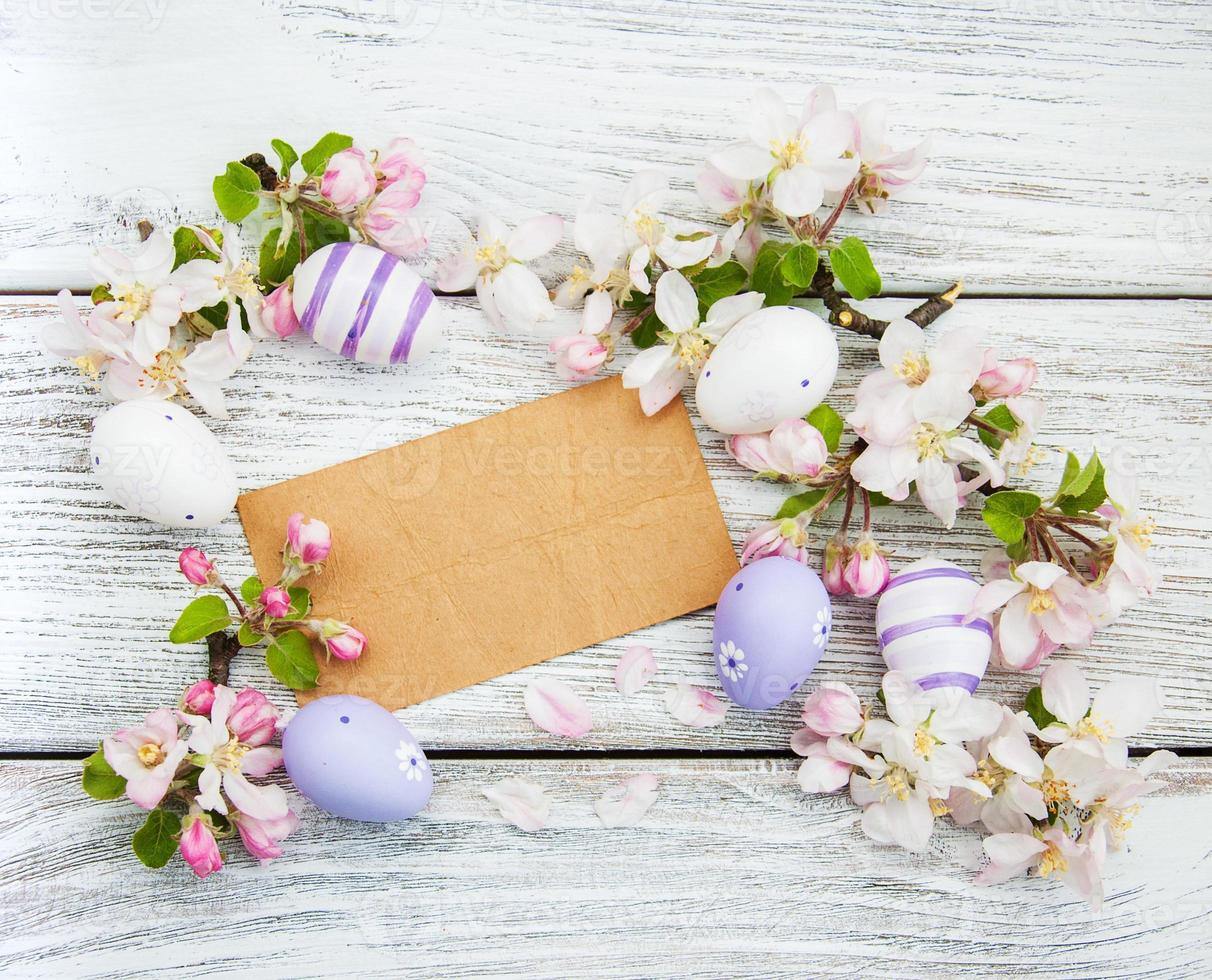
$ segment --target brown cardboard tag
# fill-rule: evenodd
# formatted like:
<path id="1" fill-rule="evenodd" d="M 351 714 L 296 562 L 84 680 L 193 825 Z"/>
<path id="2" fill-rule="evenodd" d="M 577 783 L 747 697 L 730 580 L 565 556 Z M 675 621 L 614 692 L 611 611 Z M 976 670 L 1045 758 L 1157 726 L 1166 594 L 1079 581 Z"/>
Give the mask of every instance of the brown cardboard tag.
<path id="1" fill-rule="evenodd" d="M 588 384 L 467 424 L 240 496 L 238 507 L 258 572 L 266 582 L 277 578 L 287 518 L 296 510 L 325 521 L 333 530 L 333 552 L 322 575 L 308 579 L 317 612 L 351 622 L 369 636 L 368 649 L 357 662 L 322 661 L 319 688 L 300 694 L 301 701 L 336 692 L 362 695 L 394 710 L 713 604 L 738 564 L 685 407 L 679 398 L 652 419 L 642 415 L 636 395 L 615 378 Z"/>

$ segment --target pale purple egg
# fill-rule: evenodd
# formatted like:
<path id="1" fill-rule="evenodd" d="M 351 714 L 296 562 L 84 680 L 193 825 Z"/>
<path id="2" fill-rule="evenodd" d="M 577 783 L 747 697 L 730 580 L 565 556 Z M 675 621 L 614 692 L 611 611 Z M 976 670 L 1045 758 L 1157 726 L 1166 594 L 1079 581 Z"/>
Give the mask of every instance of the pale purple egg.
<path id="1" fill-rule="evenodd" d="M 315 700 L 296 712 L 282 736 L 284 762 L 288 775 L 300 793 L 318 807 L 337 816 L 364 821 L 387 822 L 411 818 L 425 807 L 433 790 L 433 778 L 426 757 L 408 729 L 394 715 L 374 702 L 352 695 L 332 695 Z"/>
<path id="2" fill-rule="evenodd" d="M 713 632 L 714 662 L 725 693 L 739 706 L 763 711 L 781 703 L 798 690 L 819 661 L 827 645 L 831 626 L 831 602 L 818 574 L 796 560 L 782 557 L 767 557 L 743 567 L 726 585 L 716 606 Z"/>

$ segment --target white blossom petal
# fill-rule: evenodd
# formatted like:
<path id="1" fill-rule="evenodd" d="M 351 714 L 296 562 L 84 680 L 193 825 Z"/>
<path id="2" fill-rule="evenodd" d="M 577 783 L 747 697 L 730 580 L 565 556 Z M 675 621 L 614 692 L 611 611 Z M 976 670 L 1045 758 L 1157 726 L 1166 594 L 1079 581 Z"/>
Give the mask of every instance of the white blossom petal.
<path id="1" fill-rule="evenodd" d="M 605 828 L 636 826 L 658 797 L 659 781 L 657 775 L 650 773 L 643 773 L 632 777 L 623 783 L 606 791 L 600 799 L 595 802 L 594 809 Z"/>
<path id="2" fill-rule="evenodd" d="M 636 693 L 654 678 L 657 672 L 657 663 L 651 649 L 643 645 L 633 645 L 626 650 L 620 658 L 615 673 L 615 685 L 621 694 L 628 696 Z"/>
<path id="3" fill-rule="evenodd" d="M 691 727 L 700 728 L 714 727 L 723 724 L 729 705 L 711 692 L 681 680 L 668 691 L 666 698 L 667 708 L 676 720 Z"/>
<path id="4" fill-rule="evenodd" d="M 591 731 L 593 726 L 591 713 L 587 703 L 566 684 L 553 678 L 536 678 L 527 685 L 524 697 L 527 713 L 538 727 L 552 734 L 568 738 L 579 738 Z"/>
<path id="5" fill-rule="evenodd" d="M 523 831 L 533 832 L 543 829 L 549 819 L 551 803 L 544 788 L 517 777 L 509 777 L 483 789 L 483 795 L 497 807 L 502 817 Z"/>

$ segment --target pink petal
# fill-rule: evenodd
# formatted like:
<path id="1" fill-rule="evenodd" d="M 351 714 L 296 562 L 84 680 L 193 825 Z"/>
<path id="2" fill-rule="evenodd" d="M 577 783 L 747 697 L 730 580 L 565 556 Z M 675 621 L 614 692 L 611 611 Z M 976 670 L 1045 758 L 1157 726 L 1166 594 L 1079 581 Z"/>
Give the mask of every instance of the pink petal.
<path id="1" fill-rule="evenodd" d="M 650 648 L 642 645 L 636 645 L 628 648 L 622 655 L 616 668 L 615 677 L 615 685 L 621 694 L 628 696 L 636 693 L 655 677 L 657 670 L 657 664 Z"/>
<path id="2" fill-rule="evenodd" d="M 595 809 L 604 827 L 634 826 L 639 823 L 658 796 L 659 779 L 652 773 L 643 773 L 629 779 L 625 782 L 608 790 L 594 805 Z"/>
<path id="3" fill-rule="evenodd" d="M 483 789 L 483 795 L 497 807 L 502 817 L 523 831 L 532 832 L 540 830 L 546 825 L 550 812 L 550 801 L 543 788 L 516 777 L 510 777 Z"/>
<path id="4" fill-rule="evenodd" d="M 572 689 L 562 682 L 546 678 L 538 678 L 528 684 L 525 694 L 525 704 L 527 712 L 538 727 L 552 734 L 570 738 L 580 738 L 592 729 L 592 719 L 589 707 Z"/>
<path id="5" fill-rule="evenodd" d="M 676 720 L 691 727 L 700 728 L 714 727 L 723 723 L 728 708 L 728 704 L 706 689 L 690 685 L 688 682 L 682 681 L 669 689 L 666 699 L 666 705 Z"/>

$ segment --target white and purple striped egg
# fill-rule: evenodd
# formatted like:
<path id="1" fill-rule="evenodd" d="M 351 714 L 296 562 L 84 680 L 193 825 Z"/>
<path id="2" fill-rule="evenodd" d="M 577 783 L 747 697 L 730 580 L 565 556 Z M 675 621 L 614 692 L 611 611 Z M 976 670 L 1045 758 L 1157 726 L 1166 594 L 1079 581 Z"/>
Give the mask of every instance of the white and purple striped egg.
<path id="1" fill-rule="evenodd" d="M 892 577 L 877 605 L 876 628 L 879 647 L 889 669 L 906 673 L 923 688 L 960 687 L 972 694 L 987 668 L 992 646 L 992 624 L 980 617 L 964 623 L 980 586 L 970 573 L 955 565 L 935 558 L 923 558 L 907 566 Z"/>
<path id="2" fill-rule="evenodd" d="M 396 256 L 366 244 L 343 242 L 327 245 L 308 257 L 294 272 L 293 304 L 302 331 L 327 349 L 360 362 L 384 365 L 418 361 L 432 350 L 442 334 L 441 312 L 429 286 Z"/>

